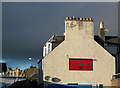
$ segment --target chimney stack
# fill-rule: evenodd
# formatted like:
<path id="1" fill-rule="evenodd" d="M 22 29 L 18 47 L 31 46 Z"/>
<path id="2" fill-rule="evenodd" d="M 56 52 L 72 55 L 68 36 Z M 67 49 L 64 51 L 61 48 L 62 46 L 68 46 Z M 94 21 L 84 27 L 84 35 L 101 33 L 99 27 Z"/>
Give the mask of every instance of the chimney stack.
<path id="1" fill-rule="evenodd" d="M 82 18 L 76 17 L 72 16 L 74 17 L 66 17 L 65 22 L 65 31 L 64 36 L 65 34 L 65 40 L 69 40 L 70 38 L 70 40 L 74 39 L 78 38 L 77 39 L 81 38 L 86 39 L 94 39 L 94 22 L 92 18 L 84 18 L 86 17 Z"/>
<path id="2" fill-rule="evenodd" d="M 105 33 L 104 22 L 101 21 L 100 23 L 100 27 L 98 31 L 98 36 L 104 40 L 105 42 Z"/>

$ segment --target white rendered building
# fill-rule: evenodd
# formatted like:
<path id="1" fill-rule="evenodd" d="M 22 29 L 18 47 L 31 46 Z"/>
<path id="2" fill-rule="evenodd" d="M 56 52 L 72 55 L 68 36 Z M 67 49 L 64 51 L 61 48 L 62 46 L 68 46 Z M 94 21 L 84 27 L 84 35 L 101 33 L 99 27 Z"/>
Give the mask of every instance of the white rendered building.
<path id="1" fill-rule="evenodd" d="M 51 53 L 50 51 L 48 55 L 44 54 L 44 57 L 38 62 L 39 70 L 39 83 L 41 83 L 44 81 L 45 86 L 48 83 L 62 84 L 69 85 L 67 84 L 88 85 L 97 85 L 101 84 L 104 86 L 111 86 L 111 84 L 112 76 L 115 75 L 115 58 L 107 51 L 94 40 L 94 20 L 93 22 L 92 18 L 78 18 L 66 17 L 65 24 L 65 40 L 62 42 L 54 49 L 52 50 L 50 47 Z M 46 45 L 48 48 L 48 45 L 52 46 L 50 42 Z M 57 79 L 57 81 L 54 80 Z"/>

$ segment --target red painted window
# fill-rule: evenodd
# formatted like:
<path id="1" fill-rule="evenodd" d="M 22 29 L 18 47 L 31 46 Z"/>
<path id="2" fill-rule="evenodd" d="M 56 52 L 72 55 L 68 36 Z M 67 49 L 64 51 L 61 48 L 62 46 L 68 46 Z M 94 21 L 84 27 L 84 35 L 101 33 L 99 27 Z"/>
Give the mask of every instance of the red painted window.
<path id="1" fill-rule="evenodd" d="M 69 70 L 93 70 L 93 67 L 92 62 L 93 64 L 92 59 L 69 59 Z"/>

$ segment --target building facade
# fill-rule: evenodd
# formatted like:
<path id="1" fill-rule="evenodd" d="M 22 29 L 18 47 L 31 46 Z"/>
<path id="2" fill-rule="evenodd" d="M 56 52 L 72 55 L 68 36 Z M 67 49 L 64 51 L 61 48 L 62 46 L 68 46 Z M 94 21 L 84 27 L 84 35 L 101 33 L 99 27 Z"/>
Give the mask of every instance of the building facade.
<path id="1" fill-rule="evenodd" d="M 0 76 L 5 76 L 5 72 L 7 71 L 6 63 L 1 62 L 0 65 Z"/>
<path id="2" fill-rule="evenodd" d="M 12 69 L 8 67 L 8 69 L 5 74 L 5 77 L 20 77 L 29 78 L 35 75 L 38 75 L 38 68 L 37 68 L 33 65 L 31 65 L 30 68 L 27 68 L 23 70 L 21 70 L 18 68 L 14 68 Z M 38 77 L 37 76 L 37 78 L 38 78 Z"/>
<path id="3" fill-rule="evenodd" d="M 6 72 L 6 77 L 19 77 L 20 73 L 21 75 L 21 70 L 17 67 L 18 68 L 14 68 L 12 69 L 8 67 L 7 71 Z"/>
<path id="4" fill-rule="evenodd" d="M 35 74 L 38 74 L 38 68 L 36 68 L 36 67 L 32 65 L 33 66 L 29 66 L 31 67 L 24 70 L 24 76 L 27 77 L 31 77 Z"/>
<path id="5" fill-rule="evenodd" d="M 39 71 L 39 83 L 42 83 L 44 80 L 44 84 L 51 83 L 62 84 L 66 84 L 91 85 L 97 85 L 101 84 L 104 86 L 111 86 L 112 75 L 115 75 L 115 58 L 107 51 L 100 45 L 94 40 L 94 20 L 93 22 L 92 18 L 78 18 L 66 17 L 65 24 L 65 40 L 63 41 L 55 48 L 48 54 L 43 57 L 38 63 Z"/>

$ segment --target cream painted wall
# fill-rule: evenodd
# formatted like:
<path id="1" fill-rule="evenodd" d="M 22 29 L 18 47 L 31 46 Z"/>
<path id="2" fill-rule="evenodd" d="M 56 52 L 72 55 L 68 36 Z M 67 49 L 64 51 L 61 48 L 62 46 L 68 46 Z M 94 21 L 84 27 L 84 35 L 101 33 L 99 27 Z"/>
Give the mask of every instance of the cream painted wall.
<path id="1" fill-rule="evenodd" d="M 66 20 L 65 23 L 65 40 L 58 46 L 46 56 L 44 57 L 43 62 L 43 80 L 46 81 L 45 78 L 46 76 L 50 76 L 50 78 L 49 82 L 52 82 L 51 78 L 58 78 L 62 80 L 59 82 L 58 83 L 66 84 L 69 83 L 90 84 L 102 84 L 105 86 L 111 86 L 111 83 L 112 75 L 116 74 L 115 73 L 115 58 L 110 54 L 96 42 L 94 40 L 94 22 L 92 21 L 76 21 Z M 93 71 L 73 71 L 69 70 L 69 58 L 89 59 L 93 59 Z"/>

